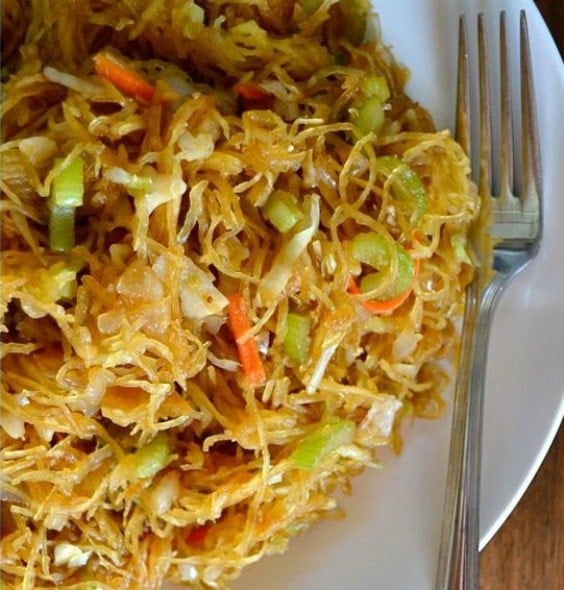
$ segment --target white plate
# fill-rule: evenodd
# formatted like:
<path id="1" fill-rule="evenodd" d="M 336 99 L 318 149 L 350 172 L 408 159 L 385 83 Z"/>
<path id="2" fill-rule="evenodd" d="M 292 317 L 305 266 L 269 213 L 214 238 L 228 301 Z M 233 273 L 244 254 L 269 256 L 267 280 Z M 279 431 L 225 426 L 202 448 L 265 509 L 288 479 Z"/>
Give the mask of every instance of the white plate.
<path id="1" fill-rule="evenodd" d="M 546 222 L 544 239 L 539 257 L 513 282 L 497 310 L 491 337 L 486 396 L 481 524 L 481 537 L 483 546 L 499 528 L 529 484 L 548 449 L 564 413 L 564 277 L 562 259 L 562 226 L 564 222 L 564 168 L 561 161 L 564 150 L 563 112 L 564 96 L 564 67 L 551 36 L 531 0 L 373 0 L 374 7 L 380 14 L 384 40 L 393 46 L 396 57 L 413 71 L 408 92 L 431 110 L 439 127 L 448 127 L 453 119 L 458 14 L 466 12 L 473 37 L 476 12 L 483 11 L 492 17 L 491 40 L 496 38 L 497 13 L 502 9 L 508 10 L 512 42 L 516 42 L 519 8 L 527 9 L 535 69 L 544 179 Z M 449 413 L 436 423 L 420 423 L 404 429 L 406 446 L 401 458 L 389 457 L 385 471 L 367 473 L 353 482 L 353 496 L 343 501 L 348 517 L 342 521 L 323 522 L 292 543 L 284 556 L 269 557 L 248 568 L 233 588 L 237 590 L 362 590 L 366 589 L 423 590 L 432 588 L 437 557 L 447 458 L 450 417 Z"/>

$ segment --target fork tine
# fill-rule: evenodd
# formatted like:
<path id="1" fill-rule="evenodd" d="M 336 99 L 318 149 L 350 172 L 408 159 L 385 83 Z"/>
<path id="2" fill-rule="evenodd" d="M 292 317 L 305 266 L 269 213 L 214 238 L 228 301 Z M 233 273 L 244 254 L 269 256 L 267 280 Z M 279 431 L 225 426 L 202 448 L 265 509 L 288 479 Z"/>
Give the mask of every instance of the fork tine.
<path id="1" fill-rule="evenodd" d="M 523 208 L 526 211 L 540 211 L 541 182 L 540 153 L 533 79 L 529 37 L 525 11 L 523 9 L 520 14 L 520 47 L 521 69 L 521 102 L 522 152 L 521 156 Z"/>
<path id="2" fill-rule="evenodd" d="M 469 92 L 468 48 L 467 37 L 467 29 L 465 16 L 463 14 L 459 20 L 459 32 L 457 80 L 456 114 L 455 125 L 455 139 L 462 147 L 467 155 L 470 156 L 470 108 L 469 103 L 470 99 Z"/>
<path id="3" fill-rule="evenodd" d="M 511 85 L 509 72 L 510 68 L 508 56 L 507 30 L 506 27 L 506 11 L 500 12 L 500 82 L 501 106 L 500 129 L 500 162 L 499 179 L 500 183 L 499 188 L 499 197 L 502 203 L 509 201 L 512 195 L 513 187 L 513 163 L 514 159 L 513 150 L 513 139 Z"/>
<path id="4" fill-rule="evenodd" d="M 480 113 L 479 173 L 479 178 L 478 182 L 479 192 L 482 198 L 490 196 L 491 192 L 491 111 L 490 96 L 487 63 L 488 65 L 488 53 L 486 33 L 484 21 L 484 16 L 481 12 L 478 16 L 478 50 L 479 72 Z"/>

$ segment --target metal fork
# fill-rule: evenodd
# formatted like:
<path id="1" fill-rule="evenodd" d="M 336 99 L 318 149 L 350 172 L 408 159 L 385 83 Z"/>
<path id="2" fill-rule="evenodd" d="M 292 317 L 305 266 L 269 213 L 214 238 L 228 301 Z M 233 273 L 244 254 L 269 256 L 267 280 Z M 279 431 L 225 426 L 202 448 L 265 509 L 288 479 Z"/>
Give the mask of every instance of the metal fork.
<path id="1" fill-rule="evenodd" d="M 480 264 L 475 279 L 467 289 L 458 376 L 456 384 L 443 524 L 436 585 L 437 590 L 473 590 L 479 588 L 479 504 L 482 408 L 490 327 L 496 305 L 509 282 L 534 256 L 540 247 L 542 231 L 541 178 L 538 135 L 526 12 L 520 11 L 520 65 L 521 123 L 520 196 L 515 196 L 513 177 L 513 119 L 507 36 L 506 13 L 501 13 L 499 26 L 500 48 L 500 146 L 492 146 L 491 119 L 491 103 L 487 68 L 488 52 L 484 14 L 478 15 L 479 109 L 479 146 L 476 167 L 478 174 L 477 182 L 483 212 L 473 229 L 471 238 Z M 465 17 L 461 16 L 459 27 L 458 85 L 455 135 L 467 154 L 471 155 L 469 58 Z M 498 194 L 492 197 L 492 155 L 499 157 Z M 486 230 L 489 218 L 493 222 L 489 232 L 494 240 L 493 256 L 488 252 Z"/>

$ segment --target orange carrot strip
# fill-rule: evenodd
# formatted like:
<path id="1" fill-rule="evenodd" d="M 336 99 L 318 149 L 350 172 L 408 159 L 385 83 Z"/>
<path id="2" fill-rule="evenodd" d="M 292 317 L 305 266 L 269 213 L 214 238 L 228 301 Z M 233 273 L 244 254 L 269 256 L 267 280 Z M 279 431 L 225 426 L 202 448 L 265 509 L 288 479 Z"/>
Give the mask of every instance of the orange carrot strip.
<path id="1" fill-rule="evenodd" d="M 380 301 L 378 300 L 361 300 L 362 305 L 369 311 L 375 314 L 388 313 L 396 309 L 405 302 L 411 293 L 419 273 L 420 263 L 420 259 L 414 259 L 415 269 L 413 280 L 411 284 L 406 291 L 397 296 L 390 299 Z M 350 294 L 357 295 L 362 294 L 356 282 L 353 277 L 350 277 L 347 289 Z"/>
<path id="2" fill-rule="evenodd" d="M 100 76 L 106 79 L 121 91 L 133 97 L 149 103 L 153 101 L 155 93 L 155 88 L 144 78 L 136 72 L 121 65 L 103 53 L 98 53 L 94 58 L 95 71 Z"/>
<path id="3" fill-rule="evenodd" d="M 245 337 L 251 327 L 249 320 L 246 305 L 243 296 L 239 294 L 231 294 L 228 298 L 229 302 L 227 308 L 230 325 L 232 331 L 235 338 L 239 356 L 243 369 L 251 384 L 257 386 L 263 384 L 266 379 L 266 373 L 255 341 L 251 338 Z"/>
<path id="4" fill-rule="evenodd" d="M 200 526 L 196 526 L 192 528 L 186 537 L 186 542 L 191 545 L 202 545 L 211 527 L 211 524 L 205 524 Z"/>
<path id="5" fill-rule="evenodd" d="M 271 95 L 258 86 L 254 84 L 246 83 L 239 83 L 235 85 L 234 89 L 236 93 L 244 98 L 254 100 L 262 100 L 270 97 Z"/>

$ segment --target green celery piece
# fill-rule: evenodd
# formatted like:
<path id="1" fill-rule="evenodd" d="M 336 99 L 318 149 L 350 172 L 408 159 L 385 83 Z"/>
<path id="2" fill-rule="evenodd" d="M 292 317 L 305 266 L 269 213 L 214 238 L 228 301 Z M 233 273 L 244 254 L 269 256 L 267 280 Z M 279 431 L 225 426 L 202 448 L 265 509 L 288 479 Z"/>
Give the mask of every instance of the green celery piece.
<path id="1" fill-rule="evenodd" d="M 355 431 L 355 423 L 349 420 L 335 419 L 332 421 L 320 426 L 305 436 L 291 456 L 293 463 L 299 468 L 306 470 L 312 470 L 316 468 L 332 453 L 340 447 L 344 445 L 352 442 Z"/>
<path id="2" fill-rule="evenodd" d="M 83 161 L 81 157 L 77 156 L 69 162 L 67 166 L 63 169 L 53 178 L 51 194 L 52 199 L 55 205 L 63 207 L 77 207 L 83 205 L 84 183 Z M 59 165 L 63 160 L 60 159 L 56 160 L 55 165 Z"/>
<path id="3" fill-rule="evenodd" d="M 303 216 L 302 212 L 295 202 L 292 194 L 286 191 L 280 190 L 275 190 L 269 197 L 262 209 L 262 211 L 267 220 L 274 225 L 282 234 L 290 231 Z"/>
<path id="4" fill-rule="evenodd" d="M 76 207 L 83 205 L 84 184 L 83 159 L 77 156 L 70 161 L 67 166 L 54 177 L 52 183 L 50 201 L 49 233 L 50 249 L 56 252 L 67 252 L 74 247 L 75 239 L 74 231 Z M 57 159 L 54 166 L 60 165 L 63 160 Z"/>
<path id="5" fill-rule="evenodd" d="M 386 291 L 376 298 L 378 300 L 387 300 L 398 296 L 405 292 L 412 284 L 415 273 L 415 264 L 411 256 L 400 244 L 396 245 L 398 260 L 398 267 L 397 274 L 393 283 Z M 382 278 L 380 273 L 370 273 L 362 277 L 360 284 L 361 291 L 365 293 L 377 288 L 380 285 Z"/>
<path id="6" fill-rule="evenodd" d="M 50 249 L 55 252 L 68 252 L 74 247 L 75 239 L 75 214 L 76 208 L 73 206 L 61 206 L 51 202 L 50 205 L 49 230 L 49 239 Z"/>
<path id="7" fill-rule="evenodd" d="M 148 443 L 129 456 L 133 470 L 133 474 L 136 479 L 154 477 L 166 464 L 170 454 L 170 446 L 167 434 L 161 432 Z"/>
<path id="8" fill-rule="evenodd" d="M 287 353 L 291 360 L 300 366 L 306 362 L 309 352 L 311 344 L 311 321 L 309 317 L 295 313 L 288 313 L 286 320 L 286 333 L 284 339 L 284 346 Z"/>
<path id="9" fill-rule="evenodd" d="M 467 246 L 467 238 L 462 234 L 453 234 L 450 239 L 451 246 L 452 246 L 457 260 L 464 263 L 471 265 L 472 261 L 470 257 L 466 248 Z"/>
<path id="10" fill-rule="evenodd" d="M 362 264 L 366 264 L 376 269 L 381 269 L 390 265 L 390 253 L 388 241 L 380 234 L 373 232 L 358 233 L 351 241 L 351 250 L 353 258 Z"/>
<path id="11" fill-rule="evenodd" d="M 427 210 L 428 206 L 428 199 L 426 190 L 424 185 L 417 173 L 411 167 L 396 156 L 382 156 L 377 159 L 377 170 L 386 177 L 393 175 L 391 183 L 391 190 L 392 194 L 396 200 L 407 205 L 404 212 L 409 214 L 410 221 L 412 225 L 416 224 L 423 216 Z"/>
<path id="12" fill-rule="evenodd" d="M 382 104 L 390 98 L 390 93 L 388 85 L 384 76 L 369 76 L 362 81 L 362 90 L 365 96 L 370 97 L 375 96 Z"/>
<path id="13" fill-rule="evenodd" d="M 186 21 L 183 30 L 183 35 L 189 39 L 195 39 L 203 29 L 205 17 L 204 9 L 198 5 L 190 2 L 185 4 L 182 12 Z"/>
<path id="14" fill-rule="evenodd" d="M 350 109 L 350 118 L 352 123 L 356 126 L 363 136 L 371 132 L 378 133 L 384 124 L 385 118 L 382 102 L 379 97 L 374 95 L 369 97 L 357 107 Z"/>

